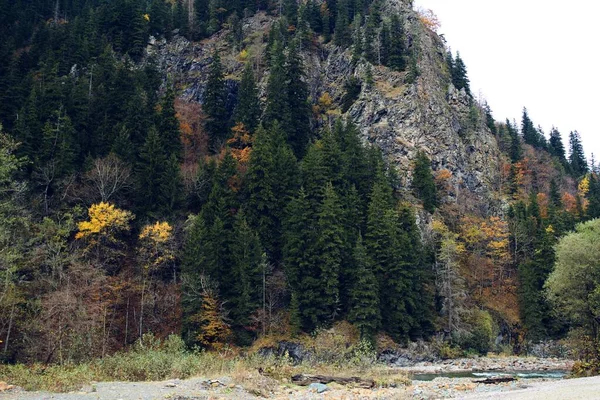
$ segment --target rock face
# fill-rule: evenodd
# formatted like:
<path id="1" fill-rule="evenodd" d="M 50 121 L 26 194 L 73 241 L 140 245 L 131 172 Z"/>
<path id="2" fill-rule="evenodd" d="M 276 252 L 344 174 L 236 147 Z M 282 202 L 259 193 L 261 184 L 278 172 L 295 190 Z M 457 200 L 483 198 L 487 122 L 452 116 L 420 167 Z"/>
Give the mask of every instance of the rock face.
<path id="1" fill-rule="evenodd" d="M 452 173 L 445 202 L 463 202 L 467 196 L 474 207 L 492 203 L 494 191 L 499 190 L 501 157 L 495 138 L 486 126 L 481 108 L 463 91 L 458 91 L 452 86 L 446 64 L 444 42 L 440 37 L 424 28 L 408 0 L 390 0 L 385 2 L 386 9 L 398 11 L 403 15 L 409 45 L 418 55 L 419 77 L 412 83 L 406 83 L 406 72 L 396 72 L 384 67 L 372 66 L 373 85 L 369 87 L 365 79 L 368 67 L 366 62 L 352 63 L 350 50 L 345 51 L 332 44 L 318 44 L 303 50 L 306 78 L 310 88 L 311 101 L 315 104 L 320 96 L 327 91 L 334 103 L 329 114 L 347 116 L 358 126 L 365 142 L 377 144 L 400 173 L 400 184 L 408 192 L 411 182 L 412 164 L 417 152 L 422 150 L 431 158 L 434 170 L 447 169 Z M 238 51 L 228 43 L 226 30 L 200 43 L 191 43 L 179 36 L 168 42 L 154 41 L 148 52 L 156 55 L 162 69 L 182 90 L 182 99 L 202 103 L 204 86 L 213 49 L 218 47 L 224 65 L 231 109 L 235 102 L 238 82 L 244 63 Z M 264 96 L 268 72 L 264 57 L 266 37 L 274 19 L 264 14 L 258 14 L 245 20 L 244 27 L 245 43 L 260 81 L 259 86 Z M 343 115 L 338 109 L 345 91 L 344 84 L 351 75 L 357 77 L 362 83 L 359 97 Z M 315 118 L 315 125 L 328 123 L 328 117 Z"/>

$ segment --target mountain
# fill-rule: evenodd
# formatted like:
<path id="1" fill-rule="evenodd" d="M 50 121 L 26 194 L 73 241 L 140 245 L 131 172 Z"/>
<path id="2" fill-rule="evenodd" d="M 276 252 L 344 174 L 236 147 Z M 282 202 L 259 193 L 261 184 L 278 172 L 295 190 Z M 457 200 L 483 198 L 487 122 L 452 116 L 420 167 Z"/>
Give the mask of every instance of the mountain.
<path id="1" fill-rule="evenodd" d="M 562 337 L 570 327 L 544 296 L 544 283 L 554 267 L 554 243 L 579 222 L 598 217 L 600 187 L 596 165 L 588 166 L 577 131 L 566 146 L 556 130 L 547 139 L 524 110 L 521 123 L 493 121 L 490 106 L 470 93 L 467 69 L 459 54 L 451 53 L 429 16 L 415 11 L 407 0 L 281 2 L 124 0 L 113 1 L 59 1 L 1 2 L 0 87 L 2 132 L 0 263 L 4 284 L 0 297 L 0 329 L 6 361 L 80 361 L 124 348 L 149 333 L 161 337 L 178 332 L 188 344 L 216 350 L 228 342 L 246 346 L 259 336 L 307 334 L 343 321 L 351 322 L 364 340 L 386 343 L 386 336 L 400 343 L 439 336 L 451 345 L 484 353 L 499 346 L 521 347 L 538 341 Z"/>

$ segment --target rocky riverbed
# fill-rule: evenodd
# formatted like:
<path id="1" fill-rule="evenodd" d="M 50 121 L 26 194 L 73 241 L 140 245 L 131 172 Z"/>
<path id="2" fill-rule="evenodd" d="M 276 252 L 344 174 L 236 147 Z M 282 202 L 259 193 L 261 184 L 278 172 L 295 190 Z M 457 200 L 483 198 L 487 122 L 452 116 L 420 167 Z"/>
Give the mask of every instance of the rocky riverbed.
<path id="1" fill-rule="evenodd" d="M 482 378 L 472 377 L 436 377 L 428 381 L 412 380 L 411 384 L 397 387 L 366 389 L 349 387 L 336 384 L 318 385 L 303 387 L 277 381 L 267 377 L 255 375 L 247 379 L 238 377 L 221 377 L 216 379 L 196 378 L 181 380 L 171 380 L 160 382 L 113 382 L 93 383 L 71 393 L 26 392 L 18 388 L 10 388 L 0 382 L 0 400 L 39 400 L 43 399 L 66 400 L 139 400 L 161 399 L 182 400 L 213 399 L 248 399 L 263 398 L 286 399 L 424 399 L 459 398 L 474 396 L 481 398 L 493 397 L 507 391 L 523 391 L 530 387 L 539 387 L 548 384 L 556 384 L 557 379 L 526 379 L 518 378 L 514 381 L 495 384 L 476 383 Z M 391 369 L 406 371 L 409 376 L 420 373 L 452 373 L 468 371 L 495 371 L 499 374 L 512 371 L 565 371 L 570 369 L 573 364 L 571 360 L 512 357 L 482 357 L 476 358 L 449 360 L 437 362 L 418 362 L 411 366 Z"/>

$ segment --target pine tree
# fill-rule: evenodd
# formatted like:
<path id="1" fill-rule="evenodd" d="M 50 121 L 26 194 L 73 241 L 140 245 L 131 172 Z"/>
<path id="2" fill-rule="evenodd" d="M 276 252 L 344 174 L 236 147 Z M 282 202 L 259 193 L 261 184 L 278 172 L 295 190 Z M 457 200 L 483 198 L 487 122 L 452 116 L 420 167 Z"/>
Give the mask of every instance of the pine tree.
<path id="1" fill-rule="evenodd" d="M 544 284 L 548 277 L 551 271 L 555 260 L 554 249 L 556 242 L 554 229 L 550 225 L 541 235 L 540 243 L 536 246 L 535 252 L 532 258 L 520 264 L 518 269 L 519 273 L 519 302 L 523 324 L 525 328 L 528 340 L 537 341 L 547 338 L 553 326 L 556 326 L 556 322 L 552 319 L 551 309 L 546 300 L 544 293 Z"/>
<path id="2" fill-rule="evenodd" d="M 337 0 L 337 12 L 335 22 L 334 39 L 334 43 L 338 46 L 343 48 L 347 48 L 352 42 L 352 38 L 350 28 L 350 24 L 348 7 L 347 0 Z"/>
<path id="3" fill-rule="evenodd" d="M 550 132 L 549 147 L 549 151 L 553 156 L 558 157 L 560 161 L 564 164 L 566 164 L 566 155 L 565 150 L 560 132 L 555 128 L 553 127 Z"/>
<path id="4" fill-rule="evenodd" d="M 458 51 L 453 63 L 452 74 L 452 82 L 455 87 L 459 90 L 464 89 L 468 95 L 471 95 L 470 88 L 470 84 L 469 80 L 467 76 L 467 72 L 466 67 Z"/>
<path id="5" fill-rule="evenodd" d="M 182 200 L 182 195 L 181 195 L 183 187 L 179 161 L 176 154 L 171 154 L 171 156 L 167 158 L 163 169 L 159 177 L 158 188 L 158 207 L 167 214 L 171 214 L 178 210 Z"/>
<path id="6" fill-rule="evenodd" d="M 230 250 L 233 256 L 232 275 L 234 285 L 231 289 L 229 304 L 230 314 L 232 321 L 232 327 L 237 334 L 239 343 L 249 343 L 252 335 L 247 330 L 250 320 L 250 315 L 259 307 L 262 293 L 262 251 L 258 237 L 247 223 L 243 212 L 239 212 L 236 217 L 233 234 L 234 239 Z"/>
<path id="7" fill-rule="evenodd" d="M 354 248 L 353 257 L 353 261 L 354 267 L 352 279 L 352 287 L 350 293 L 350 311 L 347 319 L 358 327 L 362 338 L 372 340 L 380 325 L 381 318 L 379 306 L 379 294 L 378 283 L 373 272 L 371 262 L 367 254 L 366 249 L 362 242 L 362 237 L 359 236 Z"/>
<path id="8" fill-rule="evenodd" d="M 540 148 L 542 144 L 541 141 L 540 134 L 529 117 L 526 108 L 523 109 L 521 131 L 523 136 L 524 142 L 538 148 Z"/>
<path id="9" fill-rule="evenodd" d="M 205 125 L 209 138 L 209 143 L 210 149 L 213 153 L 217 153 L 226 140 L 228 135 L 227 128 L 227 111 L 225 105 L 225 90 L 222 67 L 218 51 L 215 49 L 213 53 L 206 86 L 203 99 L 203 109 L 207 116 Z"/>
<path id="10" fill-rule="evenodd" d="M 174 106 L 175 94 L 173 89 L 169 88 L 161 104 L 161 109 L 158 118 L 158 126 L 164 151 L 169 159 L 173 154 L 179 161 L 182 157 L 182 146 L 180 136 L 179 123 Z"/>
<path id="11" fill-rule="evenodd" d="M 404 71 L 406 68 L 405 43 L 404 45 L 405 38 L 404 31 L 400 17 L 396 14 L 391 16 L 390 25 L 390 43 L 387 62 L 387 66 L 397 71 Z"/>
<path id="12" fill-rule="evenodd" d="M 513 126 L 507 118 L 506 123 L 506 127 L 510 140 L 510 158 L 513 163 L 520 161 L 522 157 L 522 150 L 519 136 L 516 127 Z"/>
<path id="13" fill-rule="evenodd" d="M 294 151 L 297 158 L 301 158 L 304 154 L 309 141 L 310 125 L 310 114 L 311 110 L 308 101 L 309 92 L 308 87 L 305 81 L 304 69 L 300 55 L 297 42 L 293 41 L 289 46 L 286 64 L 287 92 L 288 109 L 290 114 L 290 125 L 286 126 L 282 123 L 282 127 L 288 134 L 288 142 Z"/>
<path id="14" fill-rule="evenodd" d="M 570 147 L 569 158 L 569 162 L 572 172 L 575 177 L 579 177 L 585 174 L 588 170 L 587 162 L 585 156 L 579 133 L 576 131 L 570 133 L 569 140 Z"/>
<path id="15" fill-rule="evenodd" d="M 323 201 L 318 214 L 318 237 L 316 241 L 314 250 L 315 258 L 315 267 L 317 273 L 319 298 L 312 299 L 318 310 L 316 314 L 316 325 L 331 323 L 339 311 L 340 304 L 339 279 L 342 259 L 343 237 L 343 218 L 340 200 L 331 182 L 325 188 Z"/>
<path id="16" fill-rule="evenodd" d="M 251 63 L 248 63 L 245 68 L 242 77 L 238 96 L 239 100 L 235 110 L 234 118 L 236 122 L 243 123 L 245 128 L 250 132 L 254 133 L 258 125 L 261 113 L 260 102 L 258 98 L 258 92 Z"/>
<path id="17" fill-rule="evenodd" d="M 372 16 L 368 16 L 365 27 L 364 36 L 364 55 L 366 60 L 374 65 L 377 61 L 377 56 L 376 47 L 375 39 L 376 41 L 375 29 L 376 25 Z"/>
<path id="18" fill-rule="evenodd" d="M 263 121 L 266 127 L 272 126 L 275 121 L 279 121 L 279 123 L 286 133 L 291 124 L 291 118 L 289 106 L 287 80 L 285 64 L 285 57 L 282 45 L 279 41 L 275 41 L 271 48 L 270 55 L 270 69 L 266 92 L 266 103 Z"/>
<path id="19" fill-rule="evenodd" d="M 433 175 L 431 169 L 431 162 L 424 152 L 418 152 L 415 162 L 412 186 L 416 196 L 420 198 L 423 202 L 423 206 L 428 212 L 433 213 L 437 205 L 437 191 Z"/>
<path id="20" fill-rule="evenodd" d="M 157 210 L 160 199 L 160 183 L 163 176 L 165 166 L 167 159 L 162 148 L 162 142 L 155 128 L 153 126 L 149 131 L 139 156 L 139 160 L 136 173 L 137 181 L 137 187 L 138 203 L 147 212 Z"/>

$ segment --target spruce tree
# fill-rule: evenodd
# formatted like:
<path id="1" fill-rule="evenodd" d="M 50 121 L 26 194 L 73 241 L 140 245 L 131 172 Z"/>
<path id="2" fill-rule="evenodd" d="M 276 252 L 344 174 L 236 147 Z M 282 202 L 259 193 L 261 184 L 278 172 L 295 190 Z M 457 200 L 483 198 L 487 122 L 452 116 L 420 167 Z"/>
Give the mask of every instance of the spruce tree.
<path id="1" fill-rule="evenodd" d="M 303 63 L 299 51 L 297 41 L 292 41 L 288 49 L 288 53 L 286 63 L 287 96 L 286 97 L 288 103 L 289 119 L 290 125 L 287 126 L 282 123 L 282 128 L 288 133 L 288 142 L 294 151 L 295 156 L 300 159 L 304 154 L 309 141 L 310 125 L 310 114 L 311 110 L 308 102 L 309 90 L 305 80 Z"/>
<path id="2" fill-rule="evenodd" d="M 136 170 L 138 203 L 144 211 L 148 212 L 155 211 L 159 208 L 161 194 L 160 184 L 164 176 L 165 166 L 167 160 L 162 147 L 162 142 L 156 129 L 153 126 L 148 133 L 144 144 L 139 155 L 139 161 Z"/>
<path id="3" fill-rule="evenodd" d="M 404 30 L 400 18 L 397 14 L 393 14 L 390 21 L 390 42 L 388 56 L 386 65 L 392 69 L 398 71 L 404 71 L 406 68 L 405 44 L 404 43 L 405 39 Z"/>
<path id="4" fill-rule="evenodd" d="M 313 267 L 316 274 L 318 288 L 314 289 L 318 294 L 318 298 L 312 298 L 313 306 L 316 310 L 309 313 L 316 316 L 316 326 L 331 323 L 340 310 L 339 276 L 342 260 L 342 249 L 344 244 L 343 219 L 342 210 L 339 198 L 332 184 L 328 183 L 325 188 L 323 201 L 320 207 L 317 226 L 318 234 L 313 252 L 315 254 Z M 303 310 L 305 316 L 307 310 Z M 308 284 L 313 283 L 312 279 Z"/>
<path id="5" fill-rule="evenodd" d="M 412 185 L 415 195 L 423 201 L 423 206 L 428 212 L 433 213 L 437 205 L 437 191 L 433 175 L 431 169 L 431 162 L 424 152 L 420 151 L 417 155 L 415 162 L 413 174 L 413 180 Z"/>
<path id="6" fill-rule="evenodd" d="M 372 340 L 380 325 L 381 319 L 379 304 L 379 292 L 378 283 L 372 268 L 372 263 L 369 258 L 361 237 L 359 236 L 354 247 L 353 256 L 353 260 L 354 268 L 352 276 L 352 286 L 350 292 L 350 308 L 348 320 L 358 328 L 363 339 Z"/>
<path id="7" fill-rule="evenodd" d="M 560 161 L 564 164 L 566 164 L 566 155 L 565 150 L 560 132 L 555 128 L 553 127 L 550 132 L 549 147 L 549 151 L 553 156 L 558 157 Z"/>
<path id="8" fill-rule="evenodd" d="M 266 127 L 271 127 L 275 121 L 279 121 L 280 126 L 287 132 L 291 124 L 291 118 L 288 97 L 288 90 L 287 73 L 285 65 L 285 57 L 281 42 L 275 41 L 271 47 L 270 68 L 266 91 L 266 103 L 263 121 Z"/>
<path id="9" fill-rule="evenodd" d="M 260 102 L 258 98 L 258 92 L 251 63 L 248 63 L 244 70 L 241 81 L 238 96 L 239 100 L 235 110 L 234 118 L 235 122 L 242 123 L 249 132 L 254 133 L 258 125 L 261 113 Z"/>
<path id="10" fill-rule="evenodd" d="M 470 83 L 467 74 L 466 66 L 459 53 L 457 51 L 456 57 L 453 62 L 452 75 L 452 82 L 455 87 L 459 90 L 464 89 L 468 95 L 471 95 L 470 88 Z"/>
<path id="11" fill-rule="evenodd" d="M 158 118 L 158 127 L 162 141 L 163 148 L 168 158 L 170 158 L 173 154 L 179 161 L 182 157 L 183 150 L 180 137 L 179 122 L 176 116 L 176 112 L 174 106 L 175 94 L 173 88 L 168 88 L 165 96 L 161 104 L 161 109 Z"/>
<path id="12" fill-rule="evenodd" d="M 569 162 L 572 172 L 575 177 L 579 177 L 585 174 L 588 170 L 587 162 L 585 156 L 579 133 L 576 131 L 570 133 L 569 140 L 570 149 L 569 156 Z"/>
<path id="13" fill-rule="evenodd" d="M 210 149 L 213 153 L 217 153 L 228 137 L 227 126 L 227 111 L 225 105 L 225 88 L 223 78 L 223 72 L 219 54 L 216 48 L 213 53 L 203 99 L 203 109 L 207 116 L 205 127 L 209 137 L 209 145 Z"/>
<path id="14" fill-rule="evenodd" d="M 540 134 L 529 117 L 525 107 L 523 110 L 521 130 L 523 137 L 524 142 L 538 148 L 542 146 L 541 145 Z"/>
<path id="15" fill-rule="evenodd" d="M 250 320 L 250 315 L 260 306 L 262 294 L 262 251 L 258 237 L 247 223 L 243 212 L 239 212 L 236 217 L 230 251 L 233 256 L 232 275 L 234 285 L 229 302 L 230 316 L 232 320 L 232 327 L 238 338 L 238 343 L 249 343 L 253 335 L 247 330 Z"/>

